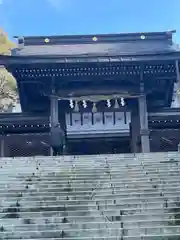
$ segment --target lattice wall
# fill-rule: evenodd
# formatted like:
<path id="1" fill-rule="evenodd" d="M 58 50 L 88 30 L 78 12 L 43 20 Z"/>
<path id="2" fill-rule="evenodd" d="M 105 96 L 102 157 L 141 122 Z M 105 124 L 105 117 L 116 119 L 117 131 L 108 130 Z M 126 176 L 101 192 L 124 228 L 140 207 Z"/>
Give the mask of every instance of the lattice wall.
<path id="1" fill-rule="evenodd" d="M 50 155 L 49 137 L 48 134 L 43 134 L 39 135 L 35 134 L 30 134 L 32 135 L 11 135 L 5 136 L 3 137 L 4 141 L 4 150 L 2 145 L 1 150 L 1 157 L 2 155 L 3 150 L 4 152 L 4 156 L 7 157 L 29 156 L 39 156 L 37 155 L 45 156 Z"/>

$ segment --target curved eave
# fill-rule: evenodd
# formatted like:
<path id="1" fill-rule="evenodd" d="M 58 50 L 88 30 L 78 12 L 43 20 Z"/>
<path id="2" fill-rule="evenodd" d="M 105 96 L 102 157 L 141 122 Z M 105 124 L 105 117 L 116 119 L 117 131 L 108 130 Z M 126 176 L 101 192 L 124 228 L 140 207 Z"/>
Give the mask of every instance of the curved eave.
<path id="1" fill-rule="evenodd" d="M 22 122 L 18 123 L 20 124 L 15 124 L 11 123 L 7 124 L 0 124 L 0 135 L 7 134 L 19 134 L 40 133 L 49 133 L 50 129 L 49 123 L 45 124 L 41 124 L 33 123 L 25 124 Z M 153 130 L 159 129 L 163 130 L 168 129 L 180 129 L 180 119 L 178 120 L 167 120 L 163 119 L 165 120 L 157 120 L 155 121 L 149 120 L 149 127 L 150 131 Z"/>
<path id="2" fill-rule="evenodd" d="M 79 63 L 101 63 L 108 62 L 106 63 L 117 62 L 146 62 L 153 61 L 157 62 L 161 61 L 165 61 L 180 60 L 180 51 L 173 51 L 175 52 L 157 53 L 146 54 L 136 55 L 137 54 L 131 55 L 99 55 L 74 55 L 70 56 L 54 55 L 40 55 L 28 56 L 30 55 L 22 56 L 10 56 L 0 55 L 0 65 L 27 64 L 44 64 L 57 63 L 62 64 Z"/>
<path id="3" fill-rule="evenodd" d="M 13 117 L 13 114 L 8 114 L 10 115 L 5 118 L 7 119 L 3 121 L 3 114 L 2 117 L 2 121 L 0 117 L 0 134 L 9 133 L 7 134 L 14 133 L 19 133 L 44 132 L 48 132 L 50 128 L 49 122 L 49 118 L 45 117 L 31 116 L 26 116 L 22 114 Z M 149 113 L 148 121 L 149 123 L 149 127 L 151 130 L 156 129 L 163 129 L 176 128 L 180 129 L 180 114 L 176 115 L 168 115 L 161 116 L 161 114 L 158 116 L 159 113 L 157 113 L 157 116 L 153 116 L 153 113 Z"/>

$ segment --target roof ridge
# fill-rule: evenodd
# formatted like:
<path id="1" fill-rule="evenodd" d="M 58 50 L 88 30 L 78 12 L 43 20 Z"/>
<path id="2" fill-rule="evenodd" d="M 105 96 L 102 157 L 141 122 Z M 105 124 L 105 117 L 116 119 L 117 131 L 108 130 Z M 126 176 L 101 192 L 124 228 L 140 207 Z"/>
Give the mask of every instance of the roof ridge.
<path id="1" fill-rule="evenodd" d="M 120 36 L 124 37 L 129 36 L 138 36 L 143 34 L 144 35 L 150 36 L 163 35 L 170 35 L 176 33 L 176 30 L 168 30 L 170 31 L 165 31 L 149 32 L 139 31 L 141 32 L 124 33 L 105 33 L 97 34 L 99 33 L 89 34 L 78 34 L 72 35 L 74 34 L 60 35 L 43 35 L 37 36 L 39 35 L 31 36 L 14 36 L 14 38 L 35 39 L 52 37 L 50 38 L 68 38 L 85 37 L 92 37 L 96 36 L 109 37 L 113 37 Z"/>
<path id="2" fill-rule="evenodd" d="M 43 36 L 19 37 L 18 40 L 19 45 L 23 46 L 38 45 L 52 45 L 63 44 L 67 45 L 72 44 L 76 44 L 97 43 L 102 43 L 125 42 L 134 41 L 151 40 L 149 41 L 158 40 L 162 41 L 165 40 L 171 40 L 172 42 L 172 35 L 175 31 L 171 31 L 167 32 L 153 32 L 141 33 L 143 32 L 137 33 L 116 34 L 107 34 L 87 35 L 71 35 L 57 36 L 59 35 L 53 36 Z"/>

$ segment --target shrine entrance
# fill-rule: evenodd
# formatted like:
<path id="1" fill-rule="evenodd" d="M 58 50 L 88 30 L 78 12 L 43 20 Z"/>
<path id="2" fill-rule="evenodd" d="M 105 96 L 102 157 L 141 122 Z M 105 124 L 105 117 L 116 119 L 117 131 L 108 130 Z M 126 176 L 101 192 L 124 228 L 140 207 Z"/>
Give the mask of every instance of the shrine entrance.
<path id="1" fill-rule="evenodd" d="M 83 139 L 77 139 L 73 141 L 71 140 L 68 144 L 68 152 L 73 155 L 82 155 L 101 154 L 106 154 L 125 153 L 129 153 L 131 152 L 131 148 L 130 139 L 129 137 L 105 138 L 107 137 L 103 138 L 99 138 Z"/>
<path id="2" fill-rule="evenodd" d="M 84 154 L 116 152 L 128 152 L 131 145 L 132 153 L 146 153 L 150 152 L 150 134 L 148 112 L 155 111 L 160 108 L 169 108 L 172 101 L 172 95 L 175 82 L 180 82 L 180 53 L 173 43 L 172 34 L 175 32 L 140 33 L 124 34 L 69 36 L 42 36 L 18 37 L 18 47 L 11 52 L 11 56 L 0 56 L 0 63 L 16 78 L 20 99 L 22 112 L 35 115 L 43 115 L 47 118 L 45 126 L 47 132 L 54 132 L 55 126 L 59 125 L 63 134 L 64 154 L 78 154 L 79 150 L 75 142 L 82 141 L 79 145 Z M 115 141 L 110 140 L 109 136 L 103 136 L 101 141 L 96 142 L 97 137 L 86 140 L 86 136 L 90 134 L 103 134 L 105 124 L 115 133 L 123 129 L 130 131 L 131 144 L 127 143 L 126 140 L 121 141 L 121 137 L 118 138 L 118 148 Z M 72 144 L 68 144 L 69 138 L 75 137 L 76 133 L 87 135 L 80 138 L 84 141 L 76 139 Z M 39 122 L 34 120 L 32 127 L 40 128 Z M 126 117 L 122 118 L 117 116 L 116 112 L 124 113 Z M 68 125 L 66 121 L 66 112 L 70 116 Z M 130 122 L 127 118 L 127 113 L 130 113 Z M 27 124 L 24 124 L 23 128 L 27 128 Z M 98 125 L 100 132 L 96 131 Z M 4 134 L 4 128 L 1 133 Z"/>

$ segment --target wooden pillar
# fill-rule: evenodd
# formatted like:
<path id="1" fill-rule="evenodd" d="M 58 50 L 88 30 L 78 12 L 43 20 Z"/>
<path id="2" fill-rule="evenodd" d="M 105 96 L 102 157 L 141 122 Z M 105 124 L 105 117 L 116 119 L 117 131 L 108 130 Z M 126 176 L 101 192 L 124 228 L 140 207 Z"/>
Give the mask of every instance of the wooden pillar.
<path id="1" fill-rule="evenodd" d="M 5 157 L 5 137 L 3 134 L 0 138 L 0 157 Z"/>
<path id="2" fill-rule="evenodd" d="M 61 108 L 60 106 L 59 117 L 60 126 L 64 134 L 64 143 L 63 150 L 63 154 L 67 154 L 68 152 L 67 137 L 67 133 L 66 118 L 66 112 L 64 107 L 62 106 Z M 63 102 L 62 100 L 62 104 L 63 106 Z M 61 103 L 60 104 L 61 106 Z"/>
<path id="3" fill-rule="evenodd" d="M 52 127 L 59 123 L 58 110 L 58 98 L 55 96 L 51 96 L 50 99 L 50 119 L 51 127 Z"/>
<path id="4" fill-rule="evenodd" d="M 143 75 L 142 75 L 140 80 L 140 95 L 137 100 L 133 100 L 132 106 L 131 117 L 130 131 L 131 135 L 132 151 L 134 153 L 143 152 L 141 153 L 146 153 L 150 152 L 150 142 L 148 124 L 148 117 L 147 106 L 145 90 L 144 88 Z"/>
<path id="5" fill-rule="evenodd" d="M 175 61 L 176 73 L 176 83 L 177 87 L 175 95 L 176 96 L 176 100 L 179 106 L 180 106 L 180 92 L 179 94 L 180 86 L 180 74 L 179 65 L 179 61 L 177 60 Z"/>
<path id="6" fill-rule="evenodd" d="M 140 120 L 138 112 L 137 104 L 137 100 L 134 100 L 134 102 L 136 102 L 133 107 L 131 111 L 131 116 L 130 131 L 131 143 L 131 147 L 132 153 L 139 153 L 141 151 L 140 140 Z"/>
<path id="7" fill-rule="evenodd" d="M 150 141 L 149 137 L 148 120 L 148 116 L 147 107 L 146 96 L 144 90 L 144 83 L 141 82 L 140 89 L 140 96 L 138 100 L 139 109 L 140 125 L 140 129 L 141 143 L 141 147 L 142 153 L 146 153 L 150 152 Z"/>
<path id="8" fill-rule="evenodd" d="M 177 81 L 180 85 L 180 76 L 179 65 L 179 61 L 177 59 L 175 62 L 176 70 Z"/>
<path id="9" fill-rule="evenodd" d="M 1 147 L 2 149 L 1 156 L 7 157 L 11 157 L 11 149 L 10 144 L 11 146 L 11 141 L 9 139 L 13 140 L 12 139 L 12 136 L 10 135 L 3 134 L 1 137 L 3 140 Z"/>
<path id="10" fill-rule="evenodd" d="M 52 95 L 51 97 L 50 95 L 50 130 L 51 134 L 50 132 L 51 135 L 53 131 L 51 130 L 59 123 L 58 114 L 58 99 L 57 97 Z M 53 155 L 53 151 L 51 146 L 50 153 L 51 157 Z"/>
<path id="11" fill-rule="evenodd" d="M 179 66 L 179 62 L 177 59 L 175 62 L 176 71 L 177 83 L 177 85 L 176 96 L 179 107 L 180 105 L 180 92 L 179 94 L 180 86 L 180 73 Z M 178 145 L 178 152 L 180 152 L 180 142 Z"/>

